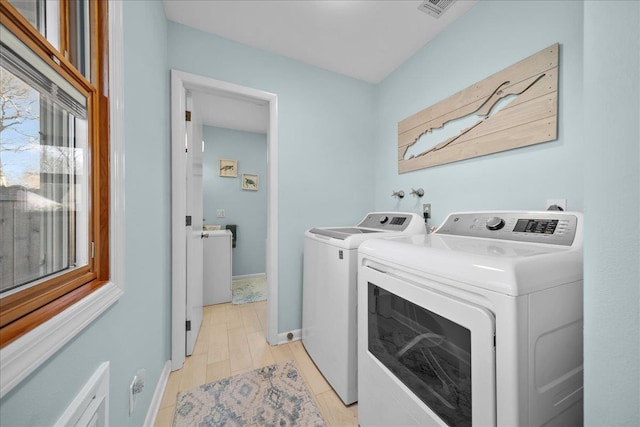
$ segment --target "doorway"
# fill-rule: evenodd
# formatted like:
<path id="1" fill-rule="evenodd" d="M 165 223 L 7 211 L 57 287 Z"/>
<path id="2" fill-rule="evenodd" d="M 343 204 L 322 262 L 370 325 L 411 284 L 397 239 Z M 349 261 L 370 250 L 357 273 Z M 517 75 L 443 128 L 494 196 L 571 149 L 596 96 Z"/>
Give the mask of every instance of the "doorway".
<path id="1" fill-rule="evenodd" d="M 193 94 L 192 122 L 198 120 L 202 123 L 202 207 L 204 227 L 209 230 L 224 229 L 231 230 L 233 234 L 232 245 L 232 298 L 228 296 L 226 286 L 220 299 L 205 299 L 205 305 L 222 302 L 226 302 L 226 298 L 232 299 L 235 305 L 266 299 L 266 248 L 267 226 L 267 151 L 268 105 L 265 101 L 237 99 L 224 95 L 201 92 Z M 218 263 L 213 259 L 204 264 L 212 267 Z M 210 246 L 211 241 L 205 240 L 205 247 Z"/>
<path id="2" fill-rule="evenodd" d="M 172 370 L 180 369 L 184 363 L 185 353 L 187 310 L 187 246 L 188 234 L 192 232 L 187 219 L 189 207 L 184 193 L 186 188 L 187 160 L 185 154 L 185 114 L 187 102 L 187 93 L 203 92 L 249 102 L 265 102 L 268 109 L 267 146 L 267 230 L 266 253 L 267 293 L 267 341 L 273 345 L 277 344 L 278 334 L 277 316 L 278 312 L 278 190 L 278 160 L 277 95 L 259 90 L 176 70 L 171 70 L 171 104 L 172 212 L 172 303 L 171 349 Z"/>

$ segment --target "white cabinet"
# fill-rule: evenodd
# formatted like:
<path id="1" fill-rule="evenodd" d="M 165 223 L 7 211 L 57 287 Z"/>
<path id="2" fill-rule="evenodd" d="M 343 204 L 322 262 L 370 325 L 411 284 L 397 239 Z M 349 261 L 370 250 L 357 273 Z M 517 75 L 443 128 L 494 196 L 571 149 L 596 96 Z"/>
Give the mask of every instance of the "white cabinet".
<path id="1" fill-rule="evenodd" d="M 203 232 L 209 236 L 204 239 L 203 287 L 203 299 L 204 305 L 209 305 L 230 302 L 232 299 L 231 282 L 232 278 L 232 233 L 228 230 L 212 230 Z"/>

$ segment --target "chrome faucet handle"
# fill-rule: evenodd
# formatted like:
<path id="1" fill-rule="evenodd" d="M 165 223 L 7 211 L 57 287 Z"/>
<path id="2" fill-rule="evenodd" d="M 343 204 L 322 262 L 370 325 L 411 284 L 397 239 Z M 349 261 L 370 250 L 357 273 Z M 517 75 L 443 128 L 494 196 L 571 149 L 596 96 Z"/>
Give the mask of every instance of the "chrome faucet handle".
<path id="1" fill-rule="evenodd" d="M 421 188 L 419 188 L 416 190 L 412 188 L 411 190 L 412 190 L 410 194 L 411 194 L 418 197 L 423 197 L 424 195 L 424 190 Z"/>
<path id="2" fill-rule="evenodd" d="M 393 191 L 392 193 L 392 197 L 395 197 L 400 199 L 404 197 L 405 196 L 404 191 L 400 190 L 401 191 Z"/>

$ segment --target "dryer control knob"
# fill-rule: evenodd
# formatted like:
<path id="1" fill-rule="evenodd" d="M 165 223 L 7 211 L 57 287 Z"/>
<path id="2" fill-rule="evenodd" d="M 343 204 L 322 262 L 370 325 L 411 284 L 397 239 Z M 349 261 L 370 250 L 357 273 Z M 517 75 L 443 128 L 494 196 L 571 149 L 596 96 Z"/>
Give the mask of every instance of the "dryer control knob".
<path id="1" fill-rule="evenodd" d="M 388 216 L 381 216 L 379 220 L 380 224 L 385 224 L 389 220 Z"/>
<path id="2" fill-rule="evenodd" d="M 503 228 L 505 224 L 505 222 L 502 218 L 498 217 L 493 217 L 488 220 L 486 224 L 486 228 L 490 230 L 498 230 Z"/>

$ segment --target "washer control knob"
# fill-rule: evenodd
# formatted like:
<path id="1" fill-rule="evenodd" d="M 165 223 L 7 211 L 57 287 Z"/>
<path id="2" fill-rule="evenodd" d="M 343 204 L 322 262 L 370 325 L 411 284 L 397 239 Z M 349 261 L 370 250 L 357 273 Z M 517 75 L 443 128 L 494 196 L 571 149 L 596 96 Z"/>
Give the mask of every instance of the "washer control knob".
<path id="1" fill-rule="evenodd" d="M 498 217 L 493 217 L 488 220 L 486 224 L 486 228 L 490 230 L 498 230 L 503 228 L 505 224 L 505 222 L 502 218 Z"/>
<path id="2" fill-rule="evenodd" d="M 380 224 L 385 224 L 389 220 L 388 216 L 381 216 L 379 219 Z"/>

